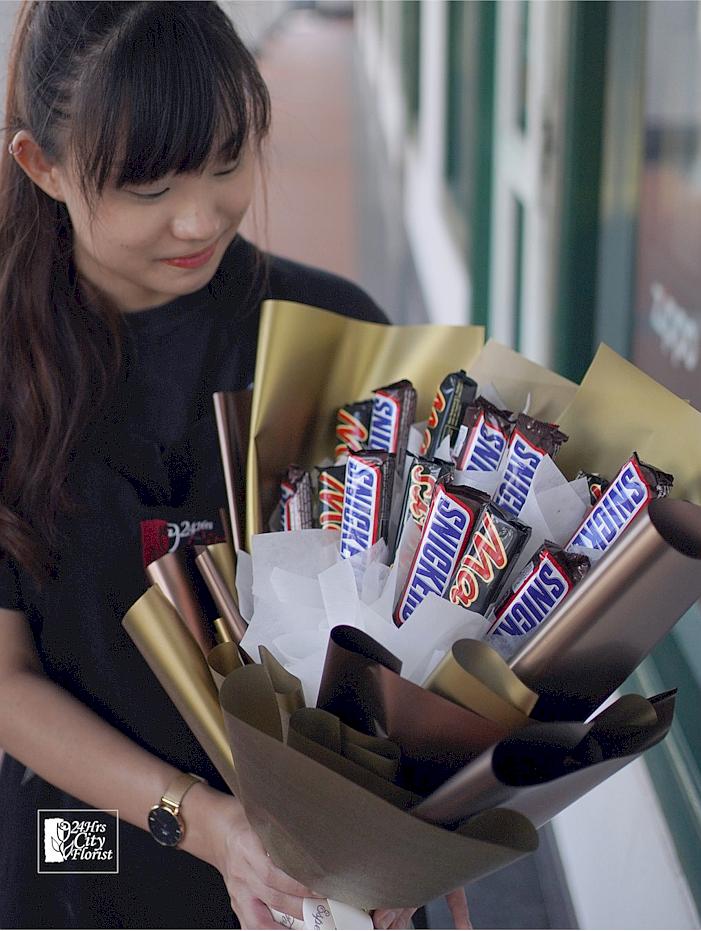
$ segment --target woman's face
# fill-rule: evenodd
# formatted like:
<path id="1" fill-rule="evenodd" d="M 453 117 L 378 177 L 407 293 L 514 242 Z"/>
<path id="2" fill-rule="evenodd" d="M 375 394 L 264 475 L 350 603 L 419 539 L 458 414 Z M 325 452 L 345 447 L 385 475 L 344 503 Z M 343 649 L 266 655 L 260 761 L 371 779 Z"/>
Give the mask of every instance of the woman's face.
<path id="1" fill-rule="evenodd" d="M 235 235 L 250 204 L 253 190 L 255 157 L 250 143 L 243 147 L 237 163 L 211 161 L 197 174 L 172 174 L 157 182 L 141 186 L 129 185 L 121 189 L 107 185 L 91 216 L 74 173 L 59 168 L 61 189 L 73 226 L 75 264 L 79 274 L 109 296 L 125 312 L 153 307 L 198 290 L 210 281 Z"/>

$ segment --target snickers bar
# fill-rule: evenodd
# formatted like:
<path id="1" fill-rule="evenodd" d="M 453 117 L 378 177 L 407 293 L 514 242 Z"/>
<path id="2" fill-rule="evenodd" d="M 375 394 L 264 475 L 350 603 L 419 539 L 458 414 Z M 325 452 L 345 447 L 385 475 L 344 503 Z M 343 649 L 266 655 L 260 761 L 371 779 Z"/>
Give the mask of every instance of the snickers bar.
<path id="1" fill-rule="evenodd" d="M 318 522 L 321 529 L 341 531 L 346 468 L 345 464 L 320 468 L 318 466 Z"/>
<path id="2" fill-rule="evenodd" d="M 446 596 L 452 603 L 484 615 L 489 607 L 497 598 L 512 566 L 518 558 L 531 534 L 531 529 L 518 521 L 511 519 L 497 506 L 490 502 L 482 509 L 466 549 L 451 580 Z"/>
<path id="3" fill-rule="evenodd" d="M 642 462 L 634 452 L 621 469 L 570 540 L 566 548 L 581 547 L 605 551 L 615 542 L 632 522 L 645 508 L 652 499 L 667 495 L 673 483 L 673 476 Z"/>
<path id="4" fill-rule="evenodd" d="M 463 470 L 496 471 L 500 465 L 502 457 L 507 447 L 512 426 L 510 412 L 501 410 L 485 399 L 480 397 L 467 407 L 463 419 L 463 425 L 467 430 L 466 438 L 456 458 L 456 469 Z"/>
<path id="5" fill-rule="evenodd" d="M 384 450 L 395 455 L 397 468 L 403 469 L 404 459 L 410 426 L 414 420 L 416 408 L 416 391 L 407 379 L 373 391 L 373 405 L 367 446 L 368 450 Z"/>
<path id="6" fill-rule="evenodd" d="M 552 543 L 546 543 L 536 553 L 512 591 L 502 601 L 496 610 L 495 619 L 489 633 L 501 633 L 518 636 L 528 633 L 544 621 L 584 576 L 590 567 L 588 556 L 571 554 Z"/>
<path id="7" fill-rule="evenodd" d="M 556 425 L 535 420 L 521 413 L 516 420 L 507 453 L 507 463 L 502 482 L 494 496 L 494 502 L 508 513 L 516 517 L 521 513 L 538 465 L 546 455 L 555 456 L 560 447 L 568 438 Z"/>
<path id="8" fill-rule="evenodd" d="M 337 444 L 335 448 L 335 458 L 353 452 L 360 451 L 367 448 L 368 437 L 373 404 L 372 400 L 366 400 L 346 405 L 338 410 L 336 428 Z"/>
<path id="9" fill-rule="evenodd" d="M 476 382 L 467 376 L 465 371 L 461 370 L 447 375 L 438 387 L 419 451 L 421 456 L 431 458 L 435 455 L 444 439 L 449 434 L 452 447 L 467 407 L 475 398 L 477 387 Z"/>
<path id="10" fill-rule="evenodd" d="M 431 505 L 406 583 L 394 613 L 395 622 L 399 627 L 408 620 L 415 609 L 430 592 L 443 596 L 463 553 L 480 510 L 490 499 L 483 492 L 464 486 L 438 484 L 435 489 Z"/>
<path id="11" fill-rule="evenodd" d="M 341 528 L 340 552 L 342 557 L 347 558 L 370 548 L 381 538 L 387 539 L 395 464 L 394 456 L 384 451 L 367 451 L 351 454 L 347 460 Z"/>
<path id="12" fill-rule="evenodd" d="M 313 528 L 313 515 L 311 477 L 308 472 L 292 464 L 288 468 L 286 477 L 280 484 L 280 504 L 281 530 L 286 531 L 309 529 Z"/>

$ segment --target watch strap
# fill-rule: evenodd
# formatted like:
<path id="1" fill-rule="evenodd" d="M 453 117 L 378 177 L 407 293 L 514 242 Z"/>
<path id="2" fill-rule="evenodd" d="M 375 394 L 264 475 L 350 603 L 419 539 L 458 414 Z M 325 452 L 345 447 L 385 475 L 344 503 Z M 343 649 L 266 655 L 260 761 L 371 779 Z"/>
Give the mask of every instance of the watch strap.
<path id="1" fill-rule="evenodd" d="M 198 782 L 207 783 L 203 778 L 194 774 L 180 772 L 168 786 L 161 799 L 161 803 L 173 807 L 177 811 L 181 806 L 183 798 L 190 788 Z"/>

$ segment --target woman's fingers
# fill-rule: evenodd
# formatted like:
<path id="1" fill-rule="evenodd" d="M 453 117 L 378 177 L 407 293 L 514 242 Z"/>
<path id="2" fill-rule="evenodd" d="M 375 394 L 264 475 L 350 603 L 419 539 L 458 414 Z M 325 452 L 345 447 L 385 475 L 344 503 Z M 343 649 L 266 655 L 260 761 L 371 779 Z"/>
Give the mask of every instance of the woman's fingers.
<path id="1" fill-rule="evenodd" d="M 445 898 L 452 915 L 455 929 L 472 929 L 469 912 L 466 899 L 464 888 L 460 887 L 447 894 Z"/>
<path id="2" fill-rule="evenodd" d="M 261 900 L 251 896 L 240 896 L 232 905 L 237 916 L 242 929 L 265 929 L 265 931 L 283 928 L 284 926 L 275 922 L 269 909 Z"/>
<path id="3" fill-rule="evenodd" d="M 372 917 L 375 928 L 388 929 L 405 929 L 409 927 L 410 920 L 417 908 L 399 909 L 394 910 L 388 909 L 378 909 L 373 912 Z"/>

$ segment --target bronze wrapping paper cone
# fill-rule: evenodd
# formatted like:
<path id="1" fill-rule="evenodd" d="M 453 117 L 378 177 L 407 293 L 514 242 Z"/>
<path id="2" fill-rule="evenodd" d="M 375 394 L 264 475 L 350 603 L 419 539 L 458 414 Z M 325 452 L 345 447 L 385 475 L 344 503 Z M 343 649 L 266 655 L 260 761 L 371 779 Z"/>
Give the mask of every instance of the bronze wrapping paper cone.
<path id="1" fill-rule="evenodd" d="M 415 809 L 415 814 L 448 826 L 480 811 L 503 805 L 526 814 L 538 828 L 577 799 L 664 738 L 672 723 L 675 692 L 656 696 L 648 701 L 637 695 L 625 695 L 588 724 L 554 722 L 534 726 L 490 749 L 447 782 Z"/>
<path id="2" fill-rule="evenodd" d="M 510 669 L 501 656 L 487 644 L 477 640 L 464 639 L 455 642 L 444 658 L 425 682 L 423 687 L 509 729 L 525 726 L 528 722 L 528 716 L 537 702 L 538 695 L 526 687 Z"/>
<path id="3" fill-rule="evenodd" d="M 401 677 L 399 661 L 368 635 L 354 628 L 340 625 L 331 630 L 317 706 L 334 714 L 349 726 L 366 733 L 378 733 L 389 738 L 402 749 L 404 775 L 421 793 L 430 791 L 481 752 L 507 735 L 512 730 L 428 691 Z"/>
<path id="4" fill-rule="evenodd" d="M 233 546 L 236 553 L 244 548 L 245 520 L 245 478 L 246 459 L 250 430 L 250 416 L 252 395 L 250 391 L 239 392 L 214 392 L 213 400 L 226 487 Z"/>
<path id="5" fill-rule="evenodd" d="M 213 554 L 211 551 L 213 547 L 205 547 L 196 558 L 196 563 L 201 574 L 222 618 L 226 623 L 232 639 L 238 646 L 246 631 L 247 625 L 240 613 L 236 599 L 233 595 L 225 576 L 218 565 L 224 562 L 224 569 L 226 573 L 226 564 L 222 558 L 221 550 Z M 220 547 L 228 547 L 228 543 L 214 545 Z M 237 591 L 234 584 L 233 592 Z"/>
<path id="6" fill-rule="evenodd" d="M 337 625 L 331 632 L 316 706 L 337 716 L 351 727 L 370 734 L 373 730 L 376 709 L 368 693 L 367 669 L 372 666 L 382 665 L 398 674 L 401 670 L 401 662 L 371 637 L 358 629 L 344 625 Z"/>
<path id="7" fill-rule="evenodd" d="M 282 743 L 276 704 L 269 677 L 261 666 L 248 666 L 229 675 L 222 688 L 221 699 L 232 749 L 236 759 L 240 793 L 248 817 L 276 865 L 318 893 L 361 908 L 415 906 L 501 867 L 537 848 L 537 835 L 526 818 L 506 810 L 489 811 L 460 829 L 461 833 L 446 831 L 409 815 Z"/>
<path id="8" fill-rule="evenodd" d="M 654 501 L 566 599 L 508 662 L 519 678 L 537 691 L 541 697 L 533 713 L 536 718 L 583 720 L 619 686 L 701 595 L 701 506 L 683 501 L 663 499 Z"/>
<path id="9" fill-rule="evenodd" d="M 147 590 L 132 606 L 122 619 L 122 625 L 218 771 L 231 789 L 235 793 L 236 775 L 216 689 L 203 654 L 192 636 L 171 604 L 156 586 Z"/>
<path id="10" fill-rule="evenodd" d="M 438 385 L 447 372 L 469 367 L 484 343 L 482 327 L 419 326 L 391 327 L 360 321 L 292 302 L 267 301 L 262 304 L 251 419 L 251 441 L 248 452 L 247 475 L 247 539 L 264 528 L 257 511 L 260 505 L 266 521 L 274 504 L 280 477 L 290 463 L 297 462 L 308 469 L 333 452 L 336 409 L 349 402 L 369 397 L 373 389 L 408 377 L 418 391 L 417 419 L 427 418 Z"/>
<path id="11" fill-rule="evenodd" d="M 205 656 L 216 644 L 215 628 L 206 616 L 204 603 L 211 603 L 211 599 L 204 599 L 202 582 L 193 570 L 192 559 L 180 549 L 163 556 L 149 564 L 146 569 L 146 575 L 151 584 L 156 585 L 175 608 Z"/>

